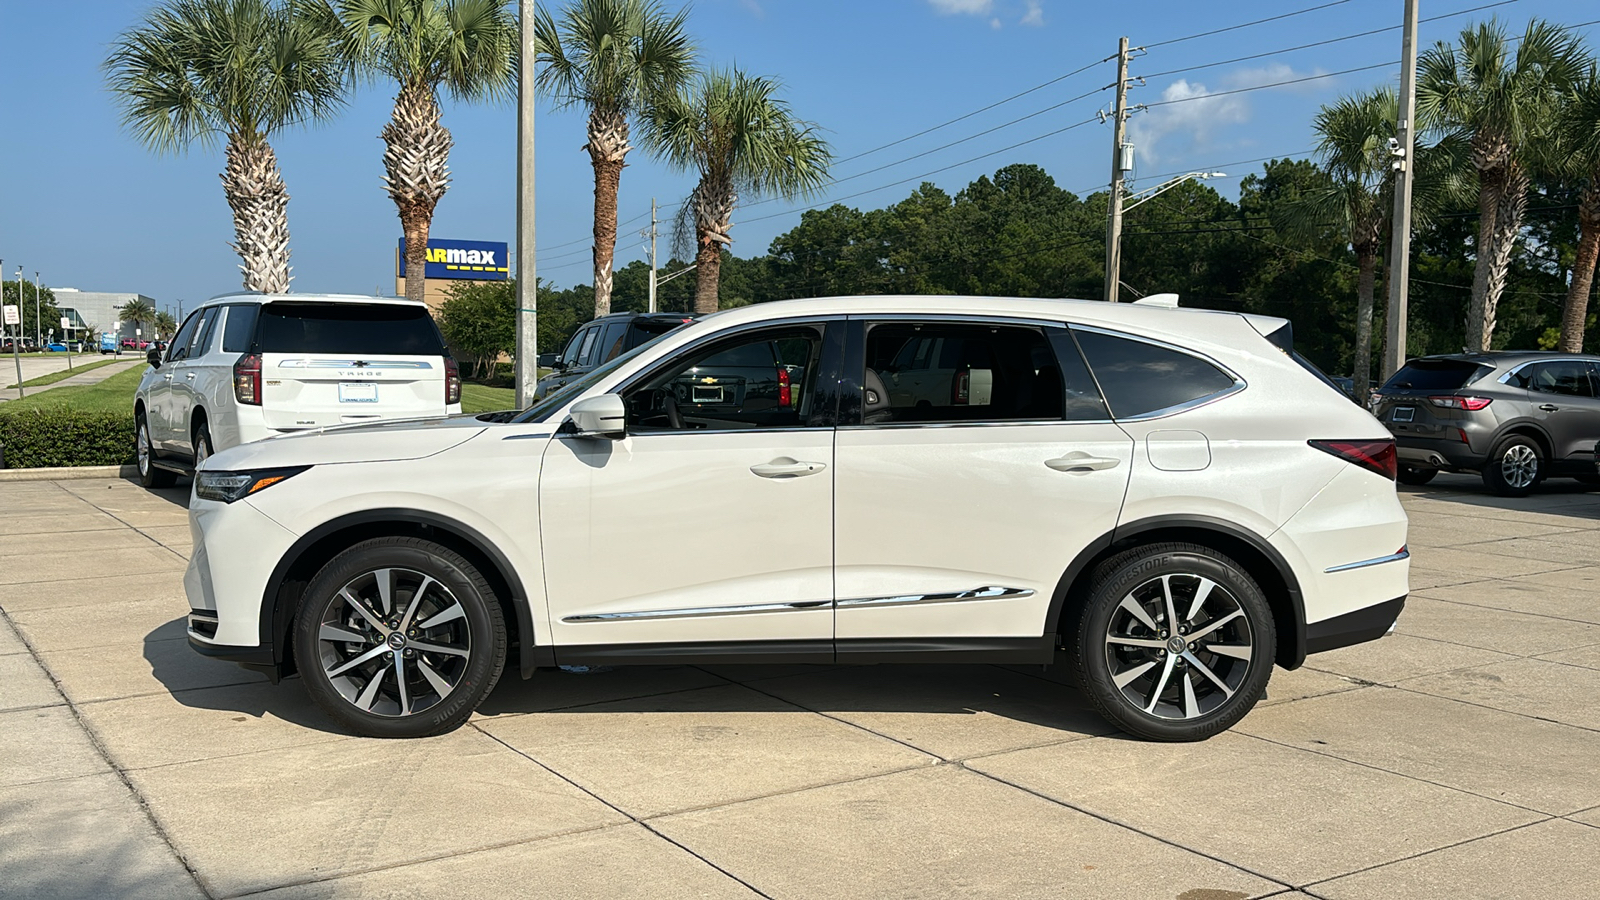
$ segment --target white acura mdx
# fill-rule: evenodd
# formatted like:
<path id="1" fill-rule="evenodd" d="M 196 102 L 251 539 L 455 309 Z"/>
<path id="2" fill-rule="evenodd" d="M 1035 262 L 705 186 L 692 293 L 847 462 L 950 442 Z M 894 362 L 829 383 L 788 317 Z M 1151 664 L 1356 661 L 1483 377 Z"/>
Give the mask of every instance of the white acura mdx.
<path id="1" fill-rule="evenodd" d="M 1094 705 L 1124 731 L 1155 740 L 1200 740 L 1233 725 L 1261 698 L 1274 665 L 1295 669 L 1309 654 L 1380 637 L 1395 622 L 1407 593 L 1406 519 L 1395 492 L 1395 445 L 1386 429 L 1294 354 L 1287 321 L 1257 316 L 1098 302 L 914 296 L 817 299 L 760 304 L 709 316 L 603 365 L 525 411 L 333 428 L 244 445 L 211 456 L 198 474 L 190 507 L 194 549 L 186 580 L 192 647 L 279 676 L 298 670 L 314 700 L 344 725 L 370 736 L 421 736 L 457 728 L 492 689 L 508 660 L 524 675 L 553 664 L 1052 662 L 1062 648 Z"/>

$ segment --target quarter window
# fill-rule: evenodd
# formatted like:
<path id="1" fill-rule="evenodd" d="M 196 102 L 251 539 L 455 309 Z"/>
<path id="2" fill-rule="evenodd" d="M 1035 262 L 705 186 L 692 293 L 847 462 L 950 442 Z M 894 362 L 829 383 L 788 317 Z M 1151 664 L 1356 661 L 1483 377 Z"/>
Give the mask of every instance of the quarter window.
<path id="1" fill-rule="evenodd" d="M 230 353 L 242 353 L 247 352 L 253 339 L 259 306 L 252 304 L 229 305 L 224 323 L 223 342 L 223 351 Z"/>
<path id="2" fill-rule="evenodd" d="M 862 423 L 866 424 L 1062 420 L 1065 406 L 1063 370 L 1043 332 L 1034 327 L 926 322 L 872 324 L 867 334 Z M 1073 387 L 1083 390 L 1086 372 Z"/>
<path id="3" fill-rule="evenodd" d="M 821 329 L 809 325 L 761 332 L 714 344 L 668 364 L 625 395 L 629 413 L 629 428 L 642 431 L 689 430 L 768 429 L 807 426 L 811 417 L 822 339 Z"/>
<path id="4" fill-rule="evenodd" d="M 1073 329 L 1114 417 L 1129 418 L 1167 410 L 1227 391 L 1235 385 L 1234 379 L 1206 361 L 1183 352 L 1137 340 L 1090 331 Z"/>

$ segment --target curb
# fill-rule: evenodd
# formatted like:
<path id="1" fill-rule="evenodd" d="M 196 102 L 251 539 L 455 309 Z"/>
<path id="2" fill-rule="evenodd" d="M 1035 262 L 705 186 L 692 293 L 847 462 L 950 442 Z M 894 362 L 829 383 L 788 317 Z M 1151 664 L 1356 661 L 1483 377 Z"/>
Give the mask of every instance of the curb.
<path id="1" fill-rule="evenodd" d="M 35 481 L 45 481 L 100 478 L 136 478 L 138 475 L 137 466 L 130 464 L 118 466 L 49 467 L 34 468 L 0 469 L 0 482 Z"/>

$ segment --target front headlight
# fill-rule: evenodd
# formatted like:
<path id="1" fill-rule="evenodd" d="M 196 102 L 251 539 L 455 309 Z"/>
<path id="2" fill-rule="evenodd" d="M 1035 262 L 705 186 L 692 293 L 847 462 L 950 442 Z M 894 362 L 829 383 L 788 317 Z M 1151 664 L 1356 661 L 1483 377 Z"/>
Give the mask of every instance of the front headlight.
<path id="1" fill-rule="evenodd" d="M 247 472 L 203 471 L 196 473 L 194 481 L 194 494 L 201 499 L 231 503 L 281 482 L 310 468 L 309 466 L 302 466 Z"/>

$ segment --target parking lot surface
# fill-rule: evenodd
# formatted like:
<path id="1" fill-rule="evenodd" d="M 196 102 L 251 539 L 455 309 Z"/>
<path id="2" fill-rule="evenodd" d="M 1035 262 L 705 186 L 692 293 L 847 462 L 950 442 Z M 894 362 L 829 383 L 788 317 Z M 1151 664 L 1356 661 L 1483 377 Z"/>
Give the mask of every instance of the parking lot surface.
<path id="1" fill-rule="evenodd" d="M 1267 700 L 1233 730 L 1201 744 L 1161 745 L 1126 740 L 1091 713 L 1060 667 L 929 666 L 624 668 L 589 674 L 542 670 L 528 682 L 509 674 L 466 728 L 435 739 L 386 742 L 340 734 L 292 679 L 281 684 L 190 652 L 184 639 L 187 488 L 151 493 L 123 480 L 0 483 L 0 897 L 766 897 L 1335 898 L 1593 898 L 1600 869 L 1600 495 L 1560 481 L 1521 501 L 1490 497 L 1473 478 L 1446 476 L 1402 495 L 1411 518 L 1412 596 L 1393 636 L 1312 658 L 1299 672 L 1275 671 Z"/>

